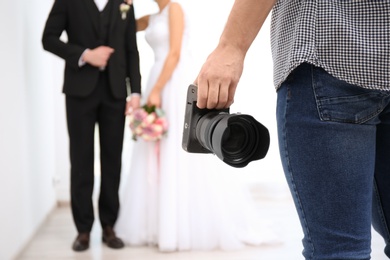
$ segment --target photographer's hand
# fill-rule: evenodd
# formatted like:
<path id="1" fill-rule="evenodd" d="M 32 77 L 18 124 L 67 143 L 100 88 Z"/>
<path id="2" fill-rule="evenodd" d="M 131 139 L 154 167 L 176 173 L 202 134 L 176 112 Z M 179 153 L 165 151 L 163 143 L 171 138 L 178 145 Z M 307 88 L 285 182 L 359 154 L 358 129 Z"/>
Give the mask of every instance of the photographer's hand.
<path id="1" fill-rule="evenodd" d="M 195 82 L 198 87 L 197 107 L 201 108 L 216 109 L 228 108 L 233 103 L 235 91 L 243 70 L 243 64 L 245 55 L 241 52 L 228 46 L 219 46 L 209 56 L 202 68 Z"/>
<path id="2" fill-rule="evenodd" d="M 217 48 L 211 53 L 194 83 L 198 87 L 197 106 L 200 108 L 216 109 L 227 108 L 233 103 L 235 91 L 243 70 L 243 65 L 246 53 L 259 31 L 272 8 L 275 4 L 277 0 L 236 0 L 231 11 Z"/>

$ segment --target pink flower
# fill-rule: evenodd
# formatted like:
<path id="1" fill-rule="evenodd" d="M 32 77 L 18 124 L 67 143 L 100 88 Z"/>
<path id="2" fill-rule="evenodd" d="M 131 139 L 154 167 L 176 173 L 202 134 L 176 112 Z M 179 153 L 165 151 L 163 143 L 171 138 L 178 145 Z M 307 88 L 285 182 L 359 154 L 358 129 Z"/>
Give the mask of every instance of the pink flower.
<path id="1" fill-rule="evenodd" d="M 143 107 L 138 109 L 134 111 L 130 114 L 128 116 L 129 121 L 129 125 L 133 135 L 133 139 L 137 141 L 137 137 L 140 137 L 146 141 L 157 141 L 161 139 L 166 135 L 168 128 L 168 124 L 164 113 L 161 109 L 144 105 Z"/>
<path id="2" fill-rule="evenodd" d="M 152 114 L 148 114 L 144 119 L 143 117 L 143 122 L 145 125 L 149 125 L 153 123 L 154 123 L 157 118 L 156 119 L 156 114 L 154 113 L 150 113 Z"/>
<path id="3" fill-rule="evenodd" d="M 136 109 L 133 114 L 134 118 L 134 120 L 141 121 L 145 120 L 143 119 L 145 118 L 149 115 L 148 114 L 145 110 L 141 109 Z"/>
<path id="4" fill-rule="evenodd" d="M 162 129 L 166 131 L 168 128 L 168 124 L 166 119 L 164 118 L 157 118 L 157 121 L 156 119 L 155 124 L 163 126 L 162 127 Z"/>

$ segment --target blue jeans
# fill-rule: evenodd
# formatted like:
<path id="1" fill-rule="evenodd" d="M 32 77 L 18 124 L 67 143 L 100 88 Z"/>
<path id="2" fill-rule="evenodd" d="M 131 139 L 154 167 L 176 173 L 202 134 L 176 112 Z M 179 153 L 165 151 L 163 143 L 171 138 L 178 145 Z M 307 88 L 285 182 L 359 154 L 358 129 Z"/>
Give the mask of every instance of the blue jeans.
<path id="1" fill-rule="evenodd" d="M 289 185 L 304 233 L 303 244 L 304 248 L 303 253 L 305 259 L 315 260 L 348 259 L 370 259 L 371 245 L 371 223 L 382 236 L 386 242 L 385 253 L 390 259 L 390 237 L 389 233 L 390 217 L 390 92 L 364 89 L 337 79 L 320 68 L 307 64 L 302 64 L 293 71 L 278 91 L 277 112 L 278 134 L 281 158 L 287 181 Z"/>

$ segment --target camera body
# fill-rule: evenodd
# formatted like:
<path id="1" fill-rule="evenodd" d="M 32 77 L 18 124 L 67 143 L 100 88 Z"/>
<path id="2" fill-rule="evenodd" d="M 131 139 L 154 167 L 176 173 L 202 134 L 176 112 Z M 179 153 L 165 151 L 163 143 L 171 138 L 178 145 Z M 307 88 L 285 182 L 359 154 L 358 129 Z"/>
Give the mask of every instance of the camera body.
<path id="1" fill-rule="evenodd" d="M 222 113 L 223 114 L 229 114 L 229 109 L 215 110 L 217 109 L 199 109 L 197 106 L 197 87 L 191 84 L 188 88 L 187 95 L 186 107 L 185 112 L 185 119 L 183 133 L 183 139 L 182 146 L 185 151 L 192 153 L 215 153 L 208 149 L 201 144 L 196 136 L 197 128 L 197 124 L 200 119 L 205 115 L 209 113 L 218 114 Z"/>
<path id="2" fill-rule="evenodd" d="M 190 153 L 212 153 L 229 165 L 235 167 L 244 167 L 251 161 L 264 158 L 268 151 L 270 140 L 268 130 L 251 116 L 242 114 L 230 114 L 228 109 L 199 109 L 197 106 L 197 86 L 191 84 L 188 88 L 187 95 L 183 133 L 182 146 L 184 150 Z"/>

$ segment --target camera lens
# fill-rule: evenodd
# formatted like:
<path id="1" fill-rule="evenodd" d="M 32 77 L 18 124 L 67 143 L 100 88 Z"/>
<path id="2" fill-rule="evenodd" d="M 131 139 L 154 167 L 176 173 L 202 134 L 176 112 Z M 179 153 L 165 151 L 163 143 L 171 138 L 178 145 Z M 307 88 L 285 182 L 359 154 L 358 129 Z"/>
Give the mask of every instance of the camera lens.
<path id="1" fill-rule="evenodd" d="M 222 151 L 227 154 L 231 155 L 232 157 L 236 157 L 236 155 L 240 154 L 245 148 L 247 146 L 248 142 L 247 130 L 240 125 L 238 124 L 232 124 L 226 129 L 222 137 Z"/>
<path id="2" fill-rule="evenodd" d="M 196 129 L 196 136 L 201 145 L 215 154 L 226 163 L 235 167 L 245 167 L 249 162 L 263 158 L 267 153 L 269 145 L 269 134 L 267 129 L 252 117 L 248 115 L 221 113 L 215 112 L 210 112 L 199 119 Z"/>
<path id="3" fill-rule="evenodd" d="M 196 136 L 199 141 L 203 147 L 209 150 L 214 153 L 212 142 L 213 133 L 215 128 L 218 123 L 224 116 L 229 114 L 216 112 L 211 112 L 207 114 L 206 114 L 199 119 L 196 129 Z"/>
<path id="4" fill-rule="evenodd" d="M 230 122 L 222 135 L 221 148 L 224 159 L 232 163 L 240 163 L 247 158 L 251 158 L 251 157 L 255 151 L 256 145 L 256 133 L 254 130 L 252 125 L 244 118 L 239 118 L 239 117 L 234 120 L 230 119 Z"/>

